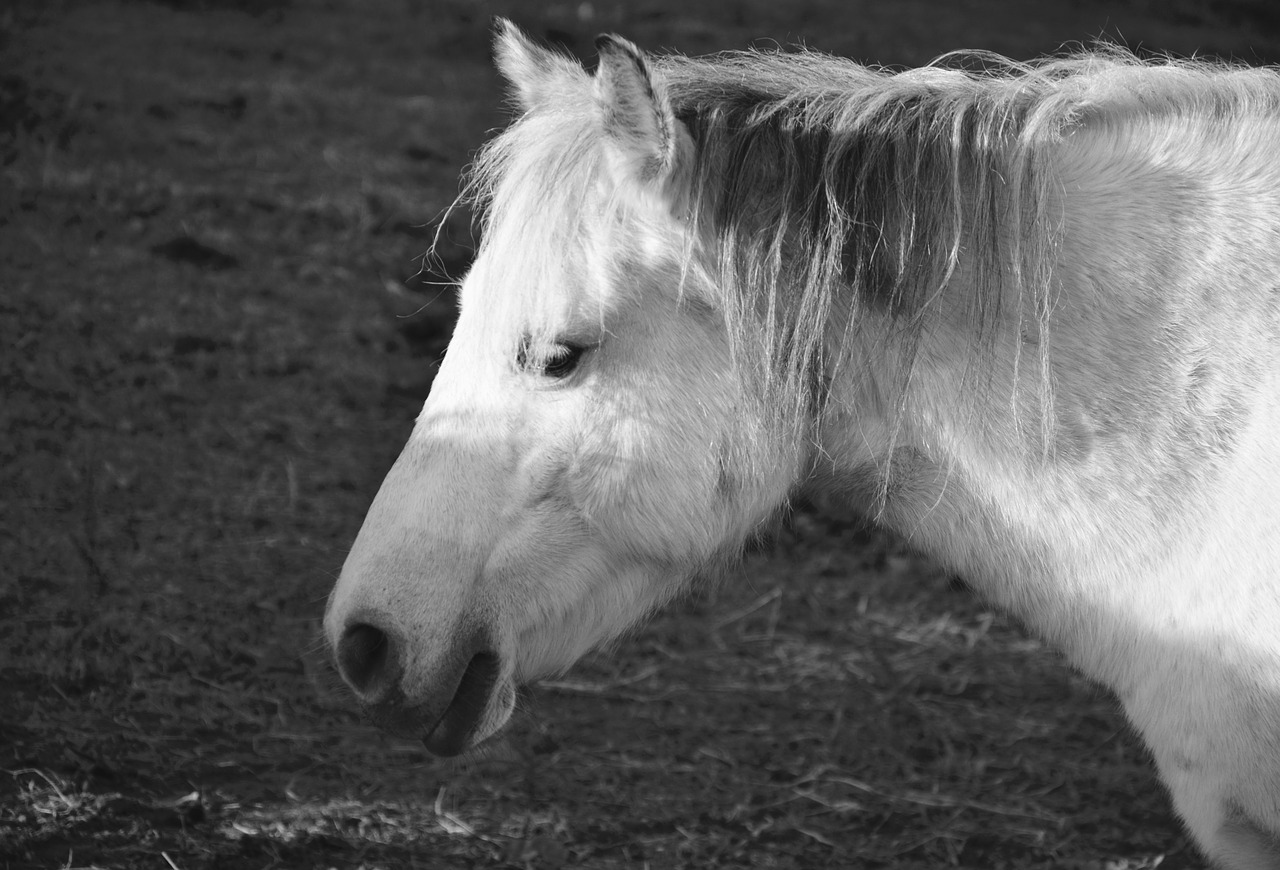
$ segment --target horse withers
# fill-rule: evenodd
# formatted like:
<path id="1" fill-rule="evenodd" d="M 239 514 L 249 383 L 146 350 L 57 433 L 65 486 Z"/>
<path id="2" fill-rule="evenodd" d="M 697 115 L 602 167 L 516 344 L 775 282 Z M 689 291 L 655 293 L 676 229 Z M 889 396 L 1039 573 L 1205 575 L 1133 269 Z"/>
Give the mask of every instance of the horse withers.
<path id="1" fill-rule="evenodd" d="M 1199 62 L 1143 63 L 1112 49 L 1022 65 L 983 54 L 979 73 L 936 66 L 894 74 L 811 52 L 648 57 L 620 37 L 601 37 L 595 74 L 500 24 L 496 53 L 520 116 L 480 152 L 468 189 L 484 216 L 483 244 L 463 284 L 457 330 L 408 443 L 376 497 L 330 599 L 325 626 L 341 672 L 373 721 L 445 755 L 461 753 L 498 731 L 511 715 L 518 685 L 561 670 L 662 605 L 694 579 L 729 563 L 803 490 L 831 492 L 904 535 L 1064 651 L 1080 670 L 1114 690 L 1151 751 L 1176 807 L 1204 852 L 1225 869 L 1280 868 L 1280 225 L 1280 74 Z"/>

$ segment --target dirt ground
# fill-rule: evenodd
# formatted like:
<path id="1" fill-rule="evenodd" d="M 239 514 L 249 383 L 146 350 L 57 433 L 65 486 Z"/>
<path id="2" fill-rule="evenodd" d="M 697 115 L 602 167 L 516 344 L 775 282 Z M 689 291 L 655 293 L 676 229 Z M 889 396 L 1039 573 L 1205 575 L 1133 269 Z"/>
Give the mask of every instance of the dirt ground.
<path id="1" fill-rule="evenodd" d="M 619 31 L 648 48 L 694 52 L 795 42 L 880 63 L 917 64 L 954 47 L 982 47 L 1024 58 L 1106 34 L 1139 48 L 1212 53 L 1257 62 L 1280 58 L 1280 20 L 1263 1 L 1151 0 L 1022 4 L 1005 0 L 500 3 L 477 0 L 183 0 L 120 2 L 14 0 L 0 14 L 0 868 L 818 868 L 1199 868 L 1142 751 L 1109 698 L 939 570 L 851 518 L 804 510 L 772 550 L 751 558 L 732 582 L 677 605 L 616 648 L 533 690 L 509 733 L 472 758 L 444 763 L 362 724 L 330 669 L 316 634 L 326 595 L 377 485 L 405 439 L 451 330 L 453 296 L 435 283 L 466 268 L 467 228 L 453 225 L 435 272 L 420 262 L 471 152 L 506 118 L 488 53 L 490 15 L 509 14 L 533 33 L 588 57 L 597 31 Z"/>

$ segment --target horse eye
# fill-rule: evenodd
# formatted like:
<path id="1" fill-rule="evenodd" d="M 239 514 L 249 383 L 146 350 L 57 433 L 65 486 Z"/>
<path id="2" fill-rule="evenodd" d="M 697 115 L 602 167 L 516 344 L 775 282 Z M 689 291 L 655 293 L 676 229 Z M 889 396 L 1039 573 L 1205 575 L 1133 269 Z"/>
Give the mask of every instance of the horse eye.
<path id="1" fill-rule="evenodd" d="M 522 342 L 517 355 L 517 366 L 523 370 L 556 379 L 561 379 L 570 375 L 576 369 L 587 349 L 585 346 L 564 342 L 555 344 L 548 355 L 542 359 L 531 358 L 527 343 Z"/>
<path id="2" fill-rule="evenodd" d="M 587 348 L 579 345 L 565 343 L 556 345 L 544 363 L 543 374 L 553 378 L 564 378 L 574 372 Z"/>

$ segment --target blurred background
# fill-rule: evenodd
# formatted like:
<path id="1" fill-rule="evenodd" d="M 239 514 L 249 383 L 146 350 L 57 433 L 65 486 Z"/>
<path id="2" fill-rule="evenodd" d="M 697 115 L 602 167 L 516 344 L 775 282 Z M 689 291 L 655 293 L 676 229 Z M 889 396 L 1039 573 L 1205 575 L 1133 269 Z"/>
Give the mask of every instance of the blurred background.
<path id="1" fill-rule="evenodd" d="M 1104 38 L 1143 53 L 1208 54 L 1255 64 L 1280 59 L 1280 13 L 1270 0 L 1017 1 L 1013 0 L 522 2 L 375 0 L 11 0 L 0 8 L 0 868 L 557 867 L 1199 868 L 1143 755 L 1109 697 L 1077 678 L 1053 653 L 968 594 L 963 584 L 852 517 L 803 509 L 788 530 L 725 585 L 674 606 L 626 642 L 531 692 L 510 732 L 473 758 L 445 763 L 362 725 L 329 667 L 317 635 L 325 598 L 377 486 L 409 433 L 453 326 L 453 280 L 465 273 L 475 241 L 464 213 L 439 226 L 473 151 L 508 118 L 489 54 L 491 16 L 508 15 L 535 37 L 591 62 L 595 34 L 616 31 L 654 52 L 805 46 L 879 64 L 919 65 L 952 48 L 984 48 L 1023 59 Z"/>

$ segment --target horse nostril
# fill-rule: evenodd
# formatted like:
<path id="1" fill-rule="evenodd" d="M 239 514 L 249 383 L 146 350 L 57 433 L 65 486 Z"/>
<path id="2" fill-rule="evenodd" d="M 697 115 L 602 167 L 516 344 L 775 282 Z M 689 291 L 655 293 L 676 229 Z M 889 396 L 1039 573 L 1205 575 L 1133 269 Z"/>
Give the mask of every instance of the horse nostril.
<path id="1" fill-rule="evenodd" d="M 341 674 L 361 698 L 367 702 L 376 702 L 384 700 L 396 690 L 401 670 L 398 654 L 392 639 L 381 629 L 365 623 L 356 623 L 347 627 L 338 643 L 337 662 Z"/>

